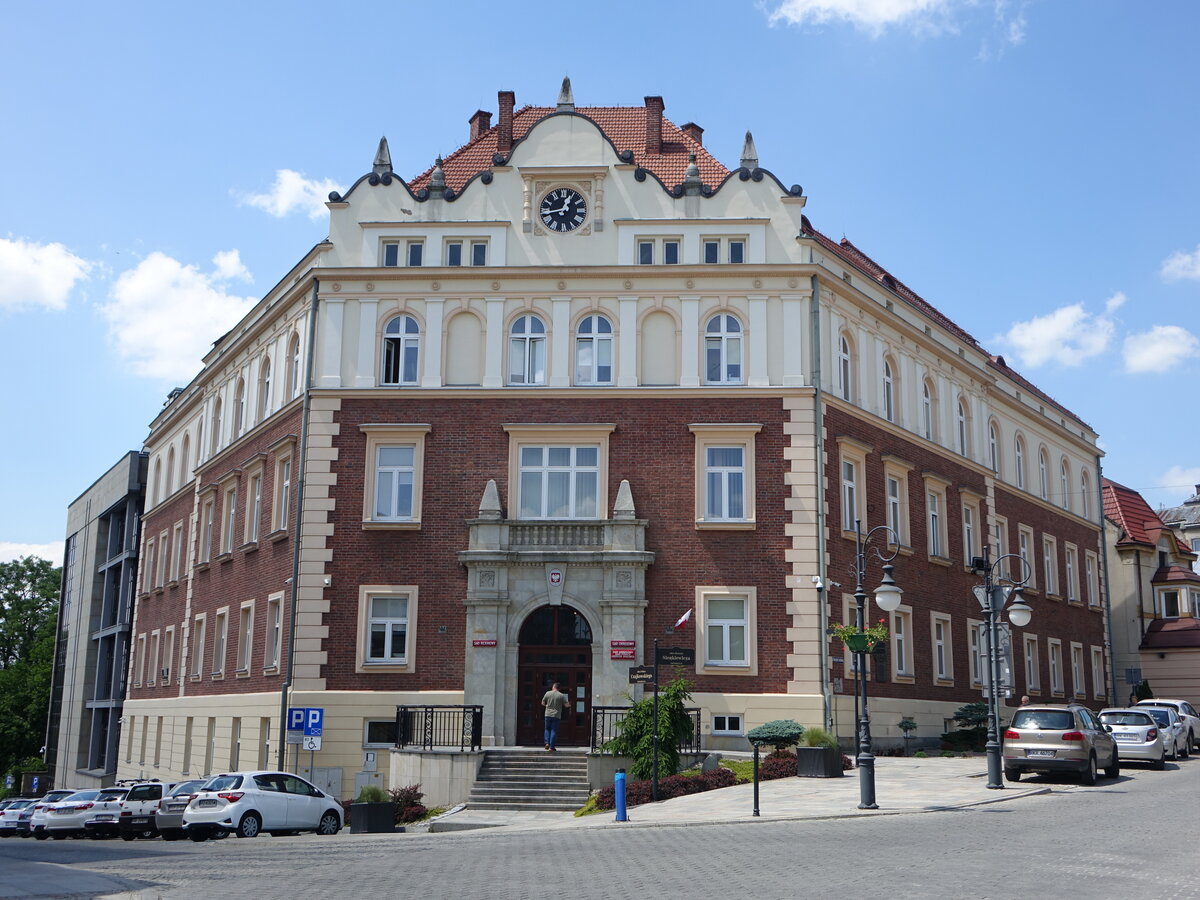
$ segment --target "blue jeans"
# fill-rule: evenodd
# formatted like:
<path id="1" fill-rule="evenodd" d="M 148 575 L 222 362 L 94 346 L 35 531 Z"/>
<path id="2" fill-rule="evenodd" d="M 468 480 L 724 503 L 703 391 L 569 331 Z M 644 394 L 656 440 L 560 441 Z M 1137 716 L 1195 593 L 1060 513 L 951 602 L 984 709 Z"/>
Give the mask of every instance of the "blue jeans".
<path id="1" fill-rule="evenodd" d="M 545 738 L 544 743 L 551 748 L 556 748 L 557 735 L 560 723 L 560 717 L 554 716 L 545 716 L 544 719 L 545 724 L 544 733 Z"/>

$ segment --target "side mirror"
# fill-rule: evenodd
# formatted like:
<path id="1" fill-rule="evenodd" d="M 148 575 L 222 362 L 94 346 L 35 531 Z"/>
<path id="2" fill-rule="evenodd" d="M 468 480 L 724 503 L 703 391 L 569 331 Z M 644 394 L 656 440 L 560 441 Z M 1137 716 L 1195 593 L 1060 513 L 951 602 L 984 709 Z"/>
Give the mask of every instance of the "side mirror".
<path id="1" fill-rule="evenodd" d="M 1112 732 L 1112 726 L 1108 724 L 1103 725 L 1105 732 Z"/>

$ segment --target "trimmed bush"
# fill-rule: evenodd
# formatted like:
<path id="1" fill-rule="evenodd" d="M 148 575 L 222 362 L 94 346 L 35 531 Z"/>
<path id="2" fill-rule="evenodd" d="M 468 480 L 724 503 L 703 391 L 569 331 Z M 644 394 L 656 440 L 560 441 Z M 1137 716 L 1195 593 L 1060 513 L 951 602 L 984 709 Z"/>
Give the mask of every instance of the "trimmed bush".
<path id="1" fill-rule="evenodd" d="M 839 745 L 836 737 L 824 728 L 816 727 L 812 727 L 805 731 L 801 742 L 803 746 L 814 747 L 827 747 L 833 749 L 837 749 Z"/>
<path id="2" fill-rule="evenodd" d="M 795 777 L 797 773 L 797 760 L 794 754 L 787 752 L 777 752 L 768 756 L 760 762 L 759 771 L 759 781 L 772 780 L 787 777 Z"/>
<path id="3" fill-rule="evenodd" d="M 662 800 L 729 786 L 736 784 L 736 777 L 731 770 L 719 767 L 711 771 L 694 776 L 684 775 L 672 775 L 659 780 L 659 799 Z M 626 790 L 626 806 L 632 806 L 652 802 L 652 780 L 647 780 L 627 781 Z M 596 792 L 596 807 L 603 810 L 615 809 L 615 786 L 609 785 Z M 793 773 L 795 764 L 793 760 Z"/>
<path id="4" fill-rule="evenodd" d="M 805 727 L 793 720 L 773 720 L 750 730 L 746 736 L 751 743 L 761 745 L 765 744 L 774 746 L 776 753 L 797 744 L 805 733 Z"/>
<path id="5" fill-rule="evenodd" d="M 419 784 L 394 789 L 389 792 L 393 804 L 396 824 L 402 824 L 417 821 L 426 815 L 427 809 L 421 802 L 423 795 Z"/>

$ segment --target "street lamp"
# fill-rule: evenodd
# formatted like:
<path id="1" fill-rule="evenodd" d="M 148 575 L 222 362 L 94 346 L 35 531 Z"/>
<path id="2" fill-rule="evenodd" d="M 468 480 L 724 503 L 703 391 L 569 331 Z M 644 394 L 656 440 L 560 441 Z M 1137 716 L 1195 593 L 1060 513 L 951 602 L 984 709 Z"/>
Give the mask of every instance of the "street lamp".
<path id="1" fill-rule="evenodd" d="M 899 552 L 899 537 L 886 525 L 876 526 L 864 535 L 861 529 L 861 520 L 855 520 L 856 555 L 852 571 L 855 578 L 856 626 L 861 633 L 866 627 L 866 594 L 863 583 L 866 575 L 867 559 L 866 551 L 873 537 L 882 532 L 886 534 L 888 542 L 896 549 L 886 556 L 875 547 L 871 550 L 882 563 L 883 579 L 875 591 L 875 602 L 885 612 L 893 612 L 900 606 L 902 590 L 893 580 L 891 562 Z M 859 708 L 858 721 L 858 754 L 856 762 L 859 773 L 860 799 L 858 809 L 876 809 L 874 763 L 867 698 L 866 656 L 869 651 L 866 645 L 851 649 L 856 658 L 855 675 L 856 704 Z"/>
<path id="2" fill-rule="evenodd" d="M 990 558 L 990 548 L 985 546 L 983 556 L 972 558 L 971 571 L 983 579 L 983 584 L 972 589 L 982 608 L 985 621 L 988 656 L 987 698 L 988 702 L 988 724 L 986 750 L 988 765 L 988 789 L 1003 789 L 1001 751 L 999 740 L 999 687 L 1000 677 L 999 618 L 1006 604 L 1012 599 L 1007 611 L 1008 621 L 1016 627 L 1026 627 L 1031 620 L 1032 610 L 1023 598 L 1023 588 L 1032 573 L 1032 566 L 1019 554 L 1007 554 L 992 562 Z M 1024 577 L 1018 580 L 997 573 L 1002 562 L 1007 559 L 1021 560 Z"/>

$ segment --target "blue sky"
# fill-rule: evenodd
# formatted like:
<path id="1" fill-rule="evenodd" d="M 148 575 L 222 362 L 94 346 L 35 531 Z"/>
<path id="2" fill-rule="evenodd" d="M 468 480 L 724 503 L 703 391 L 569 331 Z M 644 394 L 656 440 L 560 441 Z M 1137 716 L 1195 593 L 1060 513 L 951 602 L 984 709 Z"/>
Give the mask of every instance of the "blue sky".
<path id="1" fill-rule="evenodd" d="M 707 3 L 460 3 L 209 3 L 202 8 L 146 2 L 18 4 L 7 12 L 0 79 L 5 138 L 0 144 L 0 417 L 0 560 L 33 551 L 59 561 L 67 505 L 127 450 L 138 448 L 169 389 L 191 379 L 207 346 L 327 232 L 323 196 L 368 171 L 380 134 L 388 137 L 396 170 L 410 178 L 465 141 L 472 112 L 496 109 L 496 90 L 515 90 L 518 104 L 553 104 L 562 76 L 571 76 L 578 105 L 640 105 L 647 94 L 663 95 L 669 119 L 703 125 L 706 147 L 734 167 L 746 128 L 753 130 L 762 165 L 805 189 L 812 224 L 834 238 L 847 237 L 1101 433 L 1106 475 L 1142 491 L 1152 505 L 1179 503 L 1200 479 L 1199 430 L 1191 403 L 1200 370 L 1200 178 L 1196 162 L 1200 136 L 1194 37 L 1200 30 L 1200 3 L 1169 0 L 1145 7 L 1107 0 L 725 0 Z"/>

